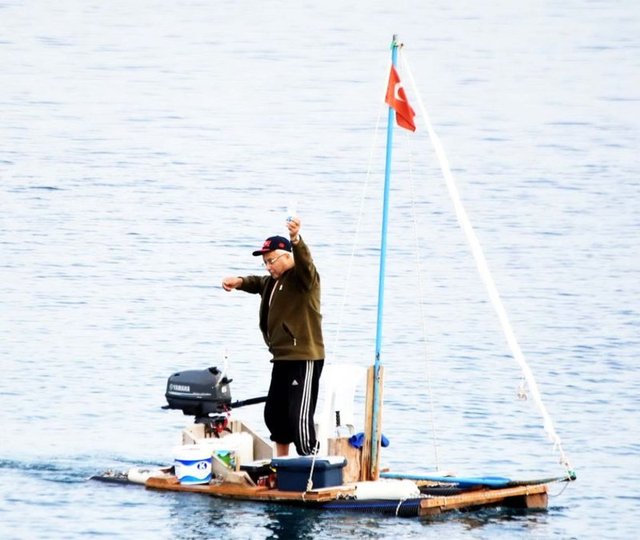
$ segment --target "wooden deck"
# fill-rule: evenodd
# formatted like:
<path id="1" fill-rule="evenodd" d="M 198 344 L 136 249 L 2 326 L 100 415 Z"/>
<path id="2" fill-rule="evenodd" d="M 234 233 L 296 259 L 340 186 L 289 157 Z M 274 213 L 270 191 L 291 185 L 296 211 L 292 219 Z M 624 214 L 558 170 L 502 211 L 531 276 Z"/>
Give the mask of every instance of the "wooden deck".
<path id="1" fill-rule="evenodd" d="M 163 490 L 199 493 L 222 498 L 226 498 L 259 501 L 296 501 L 323 502 L 334 500 L 340 496 L 345 497 L 352 496 L 355 492 L 354 488 L 347 485 L 329 488 L 319 489 L 307 492 L 290 492 L 259 486 L 252 486 L 230 483 L 191 485 L 181 485 L 175 476 L 149 478 L 145 484 L 147 488 Z"/>
<path id="2" fill-rule="evenodd" d="M 349 484 L 341 486 L 314 490 L 306 492 L 290 492 L 259 486 L 251 486 L 243 484 L 226 483 L 193 485 L 180 484 L 175 476 L 168 475 L 160 477 L 150 477 L 144 485 L 150 489 L 164 490 L 169 491 L 198 493 L 216 497 L 248 501 L 285 503 L 313 507 L 323 503 L 340 500 L 345 502 L 348 511 L 348 501 L 353 499 L 355 492 L 354 486 Z M 547 507 L 547 484 L 491 489 L 479 489 L 456 495 L 438 496 L 424 495 L 413 501 L 417 503 L 416 514 L 420 516 L 431 516 L 454 510 L 467 510 L 490 506 L 503 506 L 534 509 L 543 509 Z M 358 509 L 354 502 L 354 510 Z"/>

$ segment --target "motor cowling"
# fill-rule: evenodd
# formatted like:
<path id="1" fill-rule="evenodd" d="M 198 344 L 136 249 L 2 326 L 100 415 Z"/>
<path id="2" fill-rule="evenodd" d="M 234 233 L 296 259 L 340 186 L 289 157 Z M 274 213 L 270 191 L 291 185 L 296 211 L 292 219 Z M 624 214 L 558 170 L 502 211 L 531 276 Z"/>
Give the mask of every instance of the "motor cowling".
<path id="1" fill-rule="evenodd" d="M 181 371 L 173 374 L 168 378 L 165 396 L 168 404 L 166 408 L 182 410 L 184 414 L 199 417 L 205 417 L 211 414 L 218 414 L 229 410 L 231 402 L 231 394 L 229 386 L 231 381 L 216 367 L 211 367 L 206 369 Z"/>

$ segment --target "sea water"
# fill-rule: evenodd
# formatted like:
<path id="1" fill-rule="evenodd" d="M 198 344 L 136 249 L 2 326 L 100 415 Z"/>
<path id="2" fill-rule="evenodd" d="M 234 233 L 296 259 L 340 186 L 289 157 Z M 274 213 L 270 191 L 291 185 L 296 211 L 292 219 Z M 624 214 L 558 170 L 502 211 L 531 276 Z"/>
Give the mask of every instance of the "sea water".
<path id="1" fill-rule="evenodd" d="M 36 2 L 0 1 L 2 72 L 0 90 L 0 537 L 5 538 L 386 538 L 631 538 L 638 529 L 638 442 L 640 254 L 639 219 L 639 7 L 632 1 L 494 2 L 324 2 L 82 1 Z M 400 34 L 420 95 L 405 77 L 406 90 L 418 115 L 415 138 L 396 130 L 382 348 L 385 377 L 383 431 L 392 443 L 382 451 L 382 463 L 395 471 L 443 471 L 522 478 L 564 474 L 532 399 L 517 400 L 522 372 L 511 358 L 448 199 L 436 159 L 428 145 L 418 99 L 423 102 L 440 137 L 513 326 L 578 482 L 552 485 L 548 511 L 528 513 L 458 512 L 435 521 L 324 513 L 95 483 L 87 478 L 104 470 L 169 464 L 188 417 L 162 409 L 166 379 L 175 371 L 220 365 L 228 358 L 234 400 L 265 395 L 271 366 L 257 326 L 258 299 L 219 287 L 223 276 L 264 272 L 251 253 L 270 234 L 286 234 L 285 214 L 292 200 L 322 278 L 327 362 L 369 366 L 374 360 L 383 155 L 383 103 L 392 33 Z M 265 436 L 261 405 L 237 410 L 244 420 Z"/>

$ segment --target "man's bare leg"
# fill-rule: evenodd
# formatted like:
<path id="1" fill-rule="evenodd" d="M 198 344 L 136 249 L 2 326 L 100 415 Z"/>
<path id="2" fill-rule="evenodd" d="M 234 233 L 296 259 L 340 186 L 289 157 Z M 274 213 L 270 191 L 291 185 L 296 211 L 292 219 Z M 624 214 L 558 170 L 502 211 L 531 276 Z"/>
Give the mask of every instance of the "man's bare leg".
<path id="1" fill-rule="evenodd" d="M 275 442 L 276 448 L 276 455 L 277 457 L 281 457 L 288 456 L 289 454 L 289 450 L 290 444 L 279 443 Z"/>

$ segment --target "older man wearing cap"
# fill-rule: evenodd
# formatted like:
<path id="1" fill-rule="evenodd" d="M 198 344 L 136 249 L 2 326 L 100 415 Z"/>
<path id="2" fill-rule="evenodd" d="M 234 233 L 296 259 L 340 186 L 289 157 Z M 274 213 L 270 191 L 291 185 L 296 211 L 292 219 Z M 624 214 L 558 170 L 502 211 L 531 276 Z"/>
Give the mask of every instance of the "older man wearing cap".
<path id="1" fill-rule="evenodd" d="M 299 455 L 308 455 L 314 452 L 317 443 L 313 418 L 317 401 L 319 381 L 325 357 L 321 325 L 320 300 L 320 277 L 314 264 L 308 247 L 299 235 L 300 221 L 297 217 L 287 221 L 290 239 L 280 236 L 273 236 L 266 239 L 261 248 L 253 252 L 253 256 L 261 256 L 269 276 L 226 277 L 221 284 L 226 291 L 236 289 L 261 296 L 259 323 L 265 341 L 273 358 L 272 376 L 264 412 L 265 422 L 276 445 L 276 455 L 288 456 L 290 443 L 294 443 Z"/>

